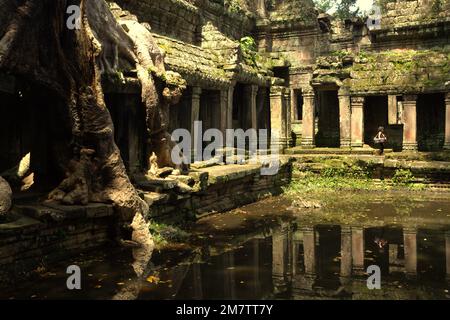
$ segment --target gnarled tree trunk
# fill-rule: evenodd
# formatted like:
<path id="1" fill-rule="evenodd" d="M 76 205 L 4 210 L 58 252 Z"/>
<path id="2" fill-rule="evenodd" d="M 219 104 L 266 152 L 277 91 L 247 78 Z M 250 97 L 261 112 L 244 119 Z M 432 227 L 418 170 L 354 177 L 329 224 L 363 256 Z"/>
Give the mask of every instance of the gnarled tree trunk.
<path id="1" fill-rule="evenodd" d="M 87 189 L 91 196 L 100 201 L 109 201 L 114 203 L 121 220 L 130 222 L 133 229 L 132 238 L 146 248 L 146 254 L 151 251 L 152 243 L 145 217 L 148 210 L 147 204 L 140 199 L 127 174 L 118 149 L 114 141 L 114 129 L 110 115 L 105 105 L 101 83 L 101 72 L 139 65 L 139 60 L 135 54 L 135 43 L 117 23 L 104 0 L 0 0 L 0 71 L 24 77 L 31 81 L 43 85 L 52 90 L 64 100 L 70 117 L 74 145 L 78 145 L 82 150 L 92 150 L 95 159 L 96 187 Z M 66 11 L 69 5 L 79 6 L 82 14 L 82 21 L 79 29 L 70 30 L 66 24 L 68 16 Z M 74 153 L 74 161 L 80 163 L 80 154 Z M 75 170 L 71 170 L 68 175 L 74 174 Z M 80 188 L 80 192 L 86 189 Z"/>

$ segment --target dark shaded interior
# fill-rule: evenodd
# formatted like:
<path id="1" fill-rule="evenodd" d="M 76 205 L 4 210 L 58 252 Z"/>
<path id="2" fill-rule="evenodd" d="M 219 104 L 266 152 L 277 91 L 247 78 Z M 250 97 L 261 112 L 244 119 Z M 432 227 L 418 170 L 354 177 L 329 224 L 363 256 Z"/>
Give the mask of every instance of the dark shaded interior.
<path id="1" fill-rule="evenodd" d="M 145 139 L 146 135 L 145 114 L 145 109 L 143 105 L 139 94 L 110 94 L 105 94 L 105 102 L 110 113 L 114 126 L 114 131 L 115 141 L 121 153 L 121 155 L 128 172 L 136 172 L 147 166 L 146 151 L 146 143 Z"/>
<path id="2" fill-rule="evenodd" d="M 419 151 L 437 151 L 442 149 L 444 143 L 445 133 L 445 98 L 443 93 L 437 93 L 435 94 L 424 94 L 418 96 L 417 105 L 417 133 L 418 147 Z"/>
<path id="3" fill-rule="evenodd" d="M 340 134 L 339 111 L 339 103 L 337 90 L 319 90 L 317 93 L 318 128 L 316 136 L 316 147 L 340 147 Z"/>
<path id="4" fill-rule="evenodd" d="M 30 173 L 34 174 L 32 190 L 39 191 L 47 191 L 58 184 L 64 176 L 64 169 L 61 164 L 66 163 L 71 156 L 72 138 L 69 115 L 66 105 L 55 93 L 43 87 L 27 81 L 18 81 L 15 90 L 11 92 L 0 92 L 0 123 L 0 168 L 0 172 L 10 183 L 14 191 L 20 190 L 22 181 L 11 181 L 11 177 L 5 176 L 5 171 L 16 172 L 13 168 L 18 166 L 21 160 L 30 152 Z"/>

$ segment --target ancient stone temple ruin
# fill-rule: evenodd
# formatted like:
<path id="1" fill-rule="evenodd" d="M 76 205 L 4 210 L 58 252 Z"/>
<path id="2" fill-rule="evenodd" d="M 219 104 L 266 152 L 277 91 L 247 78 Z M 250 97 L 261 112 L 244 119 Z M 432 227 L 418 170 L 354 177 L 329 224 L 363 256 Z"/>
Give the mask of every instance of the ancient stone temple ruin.
<path id="1" fill-rule="evenodd" d="M 202 130 L 217 129 L 224 133 L 228 129 L 266 129 L 275 136 L 270 146 L 279 153 L 313 152 L 320 148 L 332 148 L 337 152 L 372 152 L 378 127 L 383 126 L 389 138 L 387 148 L 393 151 L 438 151 L 450 148 L 450 2 L 446 0 L 381 0 L 381 16 L 341 20 L 317 10 L 311 0 L 133 0 L 89 1 L 108 11 L 106 18 L 88 17 L 99 24 L 88 33 L 92 38 L 114 40 L 113 44 L 100 41 L 103 50 L 97 62 L 98 73 L 90 79 L 101 78 L 101 90 L 96 99 L 110 111 L 107 117 L 103 112 L 100 120 L 111 119 L 115 129 L 90 131 L 89 122 L 97 124 L 94 115 L 88 113 L 93 90 L 81 90 L 64 101 L 66 81 L 54 86 L 56 76 L 67 71 L 64 67 L 46 75 L 44 71 L 54 66 L 40 62 L 35 82 L 33 69 L 22 68 L 21 63 L 31 65 L 35 58 L 2 60 L 9 51 L 0 46 L 0 173 L 9 183 L 1 181 L 0 190 L 12 190 L 18 219 L 0 225 L 0 246 L 7 248 L 0 255 L 0 264 L 11 264 L 19 253 L 29 250 L 27 259 L 52 253 L 53 248 L 72 250 L 91 247 L 112 238 L 110 226 L 117 222 L 113 211 L 126 206 L 149 208 L 148 217 L 184 219 L 230 209 L 278 192 L 291 178 L 290 162 L 283 158 L 278 175 L 262 176 L 259 171 L 261 163 L 248 167 L 236 165 L 208 167 L 194 162 L 190 170 L 173 166 L 168 156 L 171 148 L 170 133 L 177 129 L 186 129 L 194 136 L 196 122 L 201 120 Z M 132 183 L 145 204 L 102 191 L 112 185 L 120 192 L 119 180 L 132 195 Z M 26 51 L 22 39 L 7 42 L 9 34 L 3 34 L 7 19 L 0 14 L 0 44 Z M 111 164 L 122 165 L 114 156 L 114 147 L 103 145 L 111 131 L 127 172 L 118 174 Z M 74 171 L 85 180 L 75 182 L 78 197 L 68 198 L 63 186 L 74 176 Z M 10 207 L 11 196 L 0 195 L 0 215 Z M 68 109 L 65 105 L 78 97 L 86 98 L 85 103 Z M 80 130 L 89 146 L 72 143 Z M 60 57 L 54 50 L 46 52 L 28 51 L 38 56 L 47 54 Z M 29 248 L 30 238 L 37 235 L 42 242 Z M 52 189 L 54 204 L 42 200 Z M 101 30 L 101 25 L 113 26 L 111 30 Z M 102 156 L 110 170 L 103 170 Z M 104 182 L 113 175 L 115 184 Z M 22 235 L 13 235 L 18 227 Z"/>
<path id="2" fill-rule="evenodd" d="M 148 22 L 159 47 L 164 51 L 166 68 L 180 73 L 187 82 L 187 89 L 179 103 L 170 108 L 169 129 L 185 128 L 193 132 L 194 121 L 202 121 L 203 129 L 251 128 L 276 130 L 280 133 L 276 142 L 280 150 L 291 147 L 300 146 L 307 149 L 317 147 L 358 149 L 371 146 L 378 127 L 383 126 L 390 138 L 388 147 L 395 151 L 408 150 L 433 151 L 449 148 L 450 142 L 448 23 L 449 18 L 448 1 L 387 1 L 383 3 L 381 19 L 357 19 L 342 21 L 317 11 L 311 1 L 258 1 L 118 1 L 110 6 L 117 18 L 132 13 L 142 22 Z M 126 124 L 127 120 L 136 125 L 140 110 L 132 111 L 140 98 L 129 91 L 121 94 L 119 85 L 107 97 L 117 130 L 119 144 L 126 160 L 134 171 L 141 158 L 139 150 L 139 126 Z"/>

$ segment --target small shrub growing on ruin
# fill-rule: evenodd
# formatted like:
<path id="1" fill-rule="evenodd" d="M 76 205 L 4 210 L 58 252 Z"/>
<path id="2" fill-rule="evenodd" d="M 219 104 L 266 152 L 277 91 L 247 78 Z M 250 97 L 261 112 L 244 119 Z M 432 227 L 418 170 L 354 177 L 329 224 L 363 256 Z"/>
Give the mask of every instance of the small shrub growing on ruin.
<path id="1" fill-rule="evenodd" d="M 396 170 L 393 177 L 392 178 L 393 183 L 399 185 L 405 185 L 412 184 L 414 180 L 414 176 L 413 175 L 409 169 L 400 169 Z"/>

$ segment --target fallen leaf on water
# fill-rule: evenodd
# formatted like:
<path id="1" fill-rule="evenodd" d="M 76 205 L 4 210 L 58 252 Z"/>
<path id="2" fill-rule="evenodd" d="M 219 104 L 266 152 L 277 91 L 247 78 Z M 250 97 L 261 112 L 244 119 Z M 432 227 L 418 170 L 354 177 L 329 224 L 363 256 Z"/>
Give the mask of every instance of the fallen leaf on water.
<path id="1" fill-rule="evenodd" d="M 150 276 L 145 280 L 150 283 L 156 283 L 156 284 L 161 280 L 158 277 L 154 276 Z"/>

